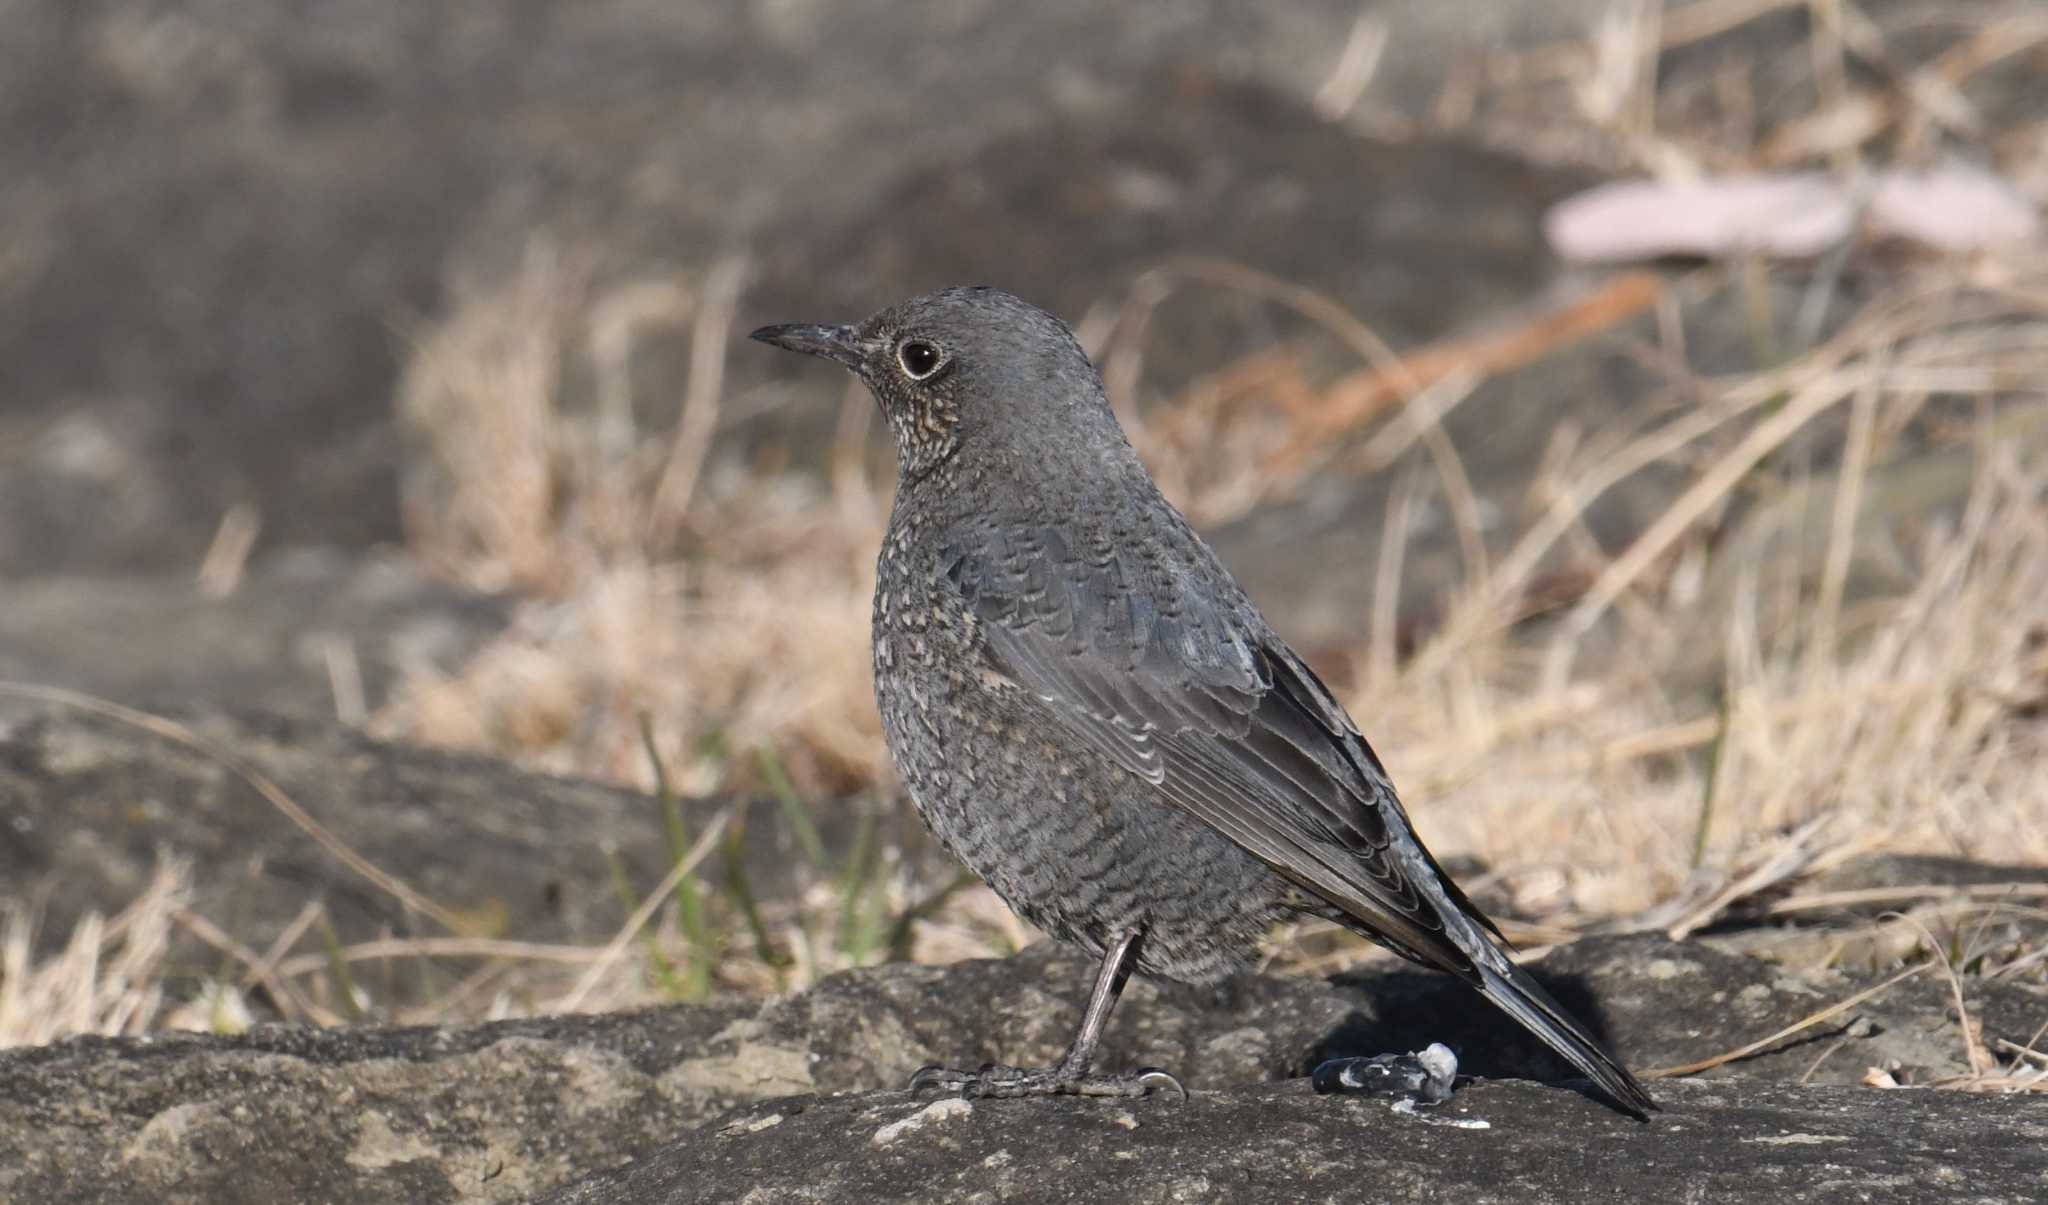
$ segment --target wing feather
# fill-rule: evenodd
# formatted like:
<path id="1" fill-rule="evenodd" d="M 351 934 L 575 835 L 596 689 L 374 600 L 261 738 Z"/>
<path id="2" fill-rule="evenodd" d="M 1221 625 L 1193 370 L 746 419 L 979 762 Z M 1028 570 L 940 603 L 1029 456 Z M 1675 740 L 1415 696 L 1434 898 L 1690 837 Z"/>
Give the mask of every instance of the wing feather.
<path id="1" fill-rule="evenodd" d="M 1113 554 L 1077 557 L 1055 533 L 1041 529 L 997 532 L 975 550 L 947 553 L 947 575 L 981 626 L 989 666 L 1039 699 L 1068 732 L 1155 788 L 1163 802 L 1182 807 L 1306 890 L 1322 898 L 1419 960 L 1477 981 L 1471 956 L 1447 933 L 1440 908 L 1416 877 L 1427 873 L 1469 909 L 1413 836 L 1378 760 L 1319 680 L 1276 637 L 1194 592 L 1132 579 Z"/>

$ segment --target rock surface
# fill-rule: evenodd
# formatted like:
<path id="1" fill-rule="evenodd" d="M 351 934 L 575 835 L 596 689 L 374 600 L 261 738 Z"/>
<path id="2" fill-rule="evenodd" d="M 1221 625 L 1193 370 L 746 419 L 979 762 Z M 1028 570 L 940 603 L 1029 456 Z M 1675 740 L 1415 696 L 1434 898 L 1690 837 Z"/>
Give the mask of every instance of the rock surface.
<path id="1" fill-rule="evenodd" d="M 1132 1203 L 1224 1201 L 1279 1205 L 1307 1200 L 1394 1202 L 1646 1201 L 1787 1202 L 2032 1201 L 2048 1181 L 2048 1123 L 2037 1103 L 2021 1099 L 1781 1085 L 1684 1083 L 1660 1088 L 1667 1109 L 1645 1125 L 1537 1085 L 1510 1081 L 1471 1084 L 1437 1110 L 1402 1115 L 1381 1101 L 1316 1097 L 1300 1081 L 1196 1096 L 1188 1102 L 920 1101 L 901 1093 L 769 1102 L 738 1112 L 637 1162 L 542 1199 L 556 1205 L 660 1205 L 720 1201 L 1066 1202 L 1111 1199 Z"/>
<path id="2" fill-rule="evenodd" d="M 40 950 L 63 944 L 80 916 L 121 908 L 144 890 L 165 850 L 192 866 L 191 908 L 259 951 L 278 936 L 310 901 L 322 901 L 340 943 L 422 932 L 421 922 L 396 900 L 359 877 L 216 756 L 113 719 L 59 707 L 0 722 L 0 894 L 40 901 Z M 662 811 L 655 798 L 607 785 L 526 772 L 490 758 L 380 743 L 330 721 L 189 708 L 171 717 L 274 782 L 300 807 L 357 853 L 464 919 L 479 935 L 594 944 L 608 940 L 625 918 L 614 869 L 641 891 L 651 889 L 673 864 Z M 812 880 L 774 806 L 748 807 L 742 858 L 758 890 L 771 898 L 793 898 Z M 409 972 L 376 979 L 376 1007 L 408 1003 L 450 985 Z M 877 817 L 878 837 L 914 857 L 937 857 L 913 819 L 894 811 Z M 818 826 L 832 849 L 849 848 L 862 804 L 822 809 Z M 699 834 L 719 811 L 720 800 L 688 800 L 681 803 L 688 831 Z M 196 971 L 216 965 L 218 953 L 198 946 L 175 956 Z M 435 965 L 459 978 L 464 962 Z"/>
<path id="3" fill-rule="evenodd" d="M 317 1030 L 273 1025 L 240 1037 L 164 1036 L 145 1041 L 85 1039 L 0 1054 L 0 1200 L 272 1202 L 282 1200 L 516 1201 L 654 1145 L 745 1102 L 797 1093 L 873 1088 L 901 1079 L 898 1069 L 976 1046 L 1036 1052 L 1073 1022 L 1079 961 L 1048 947 L 1010 961 L 937 968 L 891 966 L 834 977 L 810 993 L 769 1004 L 678 1007 L 607 1016 L 500 1023 L 459 1030 Z M 1347 1002 L 1320 983 L 1278 979 L 1252 982 L 1230 1002 L 1159 1002 L 1142 986 L 1114 1034 L 1145 1054 L 1223 1084 L 1270 1078 L 1347 1015 Z"/>
<path id="4" fill-rule="evenodd" d="M 1849 1049 L 1815 1066 L 1817 1041 L 1719 1069 L 1715 1081 L 1654 1084 L 1669 1111 L 1642 1127 L 1573 1090 L 1493 1079 L 1553 1074 L 1547 1054 L 1504 1032 L 1493 1010 L 1455 982 L 1389 965 L 1331 982 L 1253 976 L 1210 993 L 1134 981 L 1106 1036 L 1106 1062 L 1175 1068 L 1197 1094 L 1185 1109 L 1161 1101 L 937 1104 L 895 1090 L 922 1063 L 1047 1062 L 1070 1037 L 1091 967 L 1072 951 L 1041 945 L 1009 960 L 926 967 L 891 965 L 833 975 L 808 992 L 760 1005 L 730 1003 L 431 1030 L 260 1028 L 245 1036 L 84 1039 L 0 1054 L 0 1199 L 47 1202 L 521 1201 L 609 1168 L 561 1200 L 629 1202 L 739 1200 L 757 1186 L 772 1200 L 956 1199 L 982 1188 L 995 1200 L 1078 1200 L 1105 1177 L 1138 1201 L 1257 1189 L 1256 1199 L 1418 1199 L 1464 1187 L 1478 1200 L 1526 1199 L 1637 1181 L 1660 1191 L 1686 1178 L 1720 1188 L 1740 1184 L 1795 1200 L 1841 1200 L 1851 1185 L 1906 1201 L 1961 1182 L 1987 1200 L 2012 1200 L 2041 1164 L 2047 1122 L 2035 1101 L 1849 1087 L 1867 1065 L 1934 1057 L 1929 1074 L 1957 1071 L 1962 1053 L 1937 991 L 1915 996 L 1910 982 L 1820 1029 Z M 1719 1053 L 1846 996 L 1861 980 L 1803 983 L 1764 963 L 1641 936 L 1587 939 L 1538 964 L 1539 974 L 1641 1069 Z M 1439 1039 L 1456 1048 L 1473 1082 L 1436 1116 L 1488 1120 L 1492 1131 L 1454 1131 L 1388 1112 L 1386 1103 L 1311 1098 L 1299 1077 L 1324 1056 L 1417 1048 Z M 1973 984 L 1969 1001 L 1987 1036 L 2026 1036 L 2048 1013 L 2043 997 L 2015 984 Z"/>
<path id="5" fill-rule="evenodd" d="M 484 597 L 433 581 L 403 558 L 307 554 L 275 559 L 222 598 L 205 595 L 191 574 L 52 574 L 7 583 L 7 605 L 0 609 L 0 678 L 77 689 L 136 706 L 170 704 L 280 713 L 310 718 L 332 717 L 345 705 L 372 712 L 386 702 L 407 668 L 453 673 L 505 622 L 511 601 Z M 0 715 L 14 706 L 0 696 Z"/>
<path id="6" fill-rule="evenodd" d="M 185 1034 L 122 1040 L 80 1039 L 0 1055 L 0 1201 L 208 1202 L 513 1201 L 554 1185 L 581 1168 L 612 1162 L 611 1152 L 653 1144 L 700 1121 L 706 1113 L 758 1096 L 745 1071 L 711 1057 L 720 1031 L 745 1010 L 704 1007 L 553 1021 L 509 1022 L 463 1030 L 327 1030 L 266 1026 L 234 1040 Z M 771 1091 L 791 1091 L 789 1080 L 770 1080 Z"/>

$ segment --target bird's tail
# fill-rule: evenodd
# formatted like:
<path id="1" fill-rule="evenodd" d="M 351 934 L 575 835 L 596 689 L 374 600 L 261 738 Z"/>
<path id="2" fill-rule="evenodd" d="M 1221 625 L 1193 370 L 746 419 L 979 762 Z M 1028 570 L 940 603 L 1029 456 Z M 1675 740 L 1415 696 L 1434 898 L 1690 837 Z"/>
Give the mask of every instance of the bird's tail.
<path id="1" fill-rule="evenodd" d="M 1526 971 L 1502 959 L 1503 971 L 1488 965 L 1491 959 L 1475 960 L 1483 994 L 1602 1088 L 1614 1101 L 1641 1120 L 1658 1107 L 1634 1077 L 1566 1012 Z"/>

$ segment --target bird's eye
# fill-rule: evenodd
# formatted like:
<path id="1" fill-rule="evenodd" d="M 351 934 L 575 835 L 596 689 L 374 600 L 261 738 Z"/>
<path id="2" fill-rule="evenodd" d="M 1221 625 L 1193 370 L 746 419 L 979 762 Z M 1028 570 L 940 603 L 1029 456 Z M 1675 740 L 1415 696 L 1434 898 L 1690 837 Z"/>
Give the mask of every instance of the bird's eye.
<path id="1" fill-rule="evenodd" d="M 904 341 L 898 348 L 899 363 L 907 376 L 914 380 L 925 380 L 932 376 L 944 363 L 944 354 L 938 346 L 926 340 L 913 338 Z"/>

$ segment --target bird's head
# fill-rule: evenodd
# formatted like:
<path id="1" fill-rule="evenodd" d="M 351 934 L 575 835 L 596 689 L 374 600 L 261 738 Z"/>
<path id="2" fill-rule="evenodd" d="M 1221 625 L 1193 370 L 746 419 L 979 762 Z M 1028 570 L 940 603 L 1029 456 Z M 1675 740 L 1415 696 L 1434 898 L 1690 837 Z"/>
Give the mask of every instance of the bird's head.
<path id="1" fill-rule="evenodd" d="M 895 437 L 901 474 L 908 481 L 949 461 L 964 448 L 992 457 L 1030 457 L 1100 441 L 1103 422 L 1114 428 L 1097 374 L 1070 329 L 1057 318 L 1008 293 L 985 287 L 956 287 L 913 298 L 853 325 L 786 324 L 759 328 L 752 339 L 836 361 L 858 374 L 873 394 Z M 1112 442 L 1124 445 L 1119 431 Z"/>

